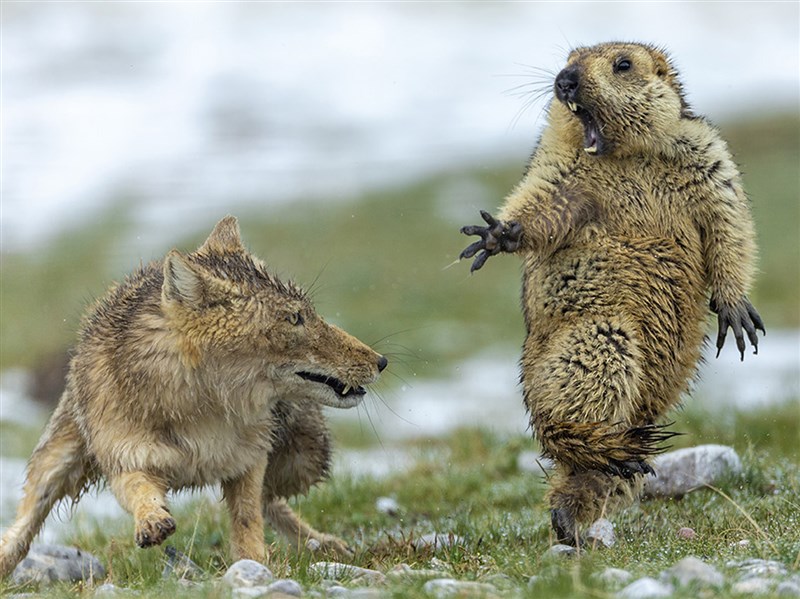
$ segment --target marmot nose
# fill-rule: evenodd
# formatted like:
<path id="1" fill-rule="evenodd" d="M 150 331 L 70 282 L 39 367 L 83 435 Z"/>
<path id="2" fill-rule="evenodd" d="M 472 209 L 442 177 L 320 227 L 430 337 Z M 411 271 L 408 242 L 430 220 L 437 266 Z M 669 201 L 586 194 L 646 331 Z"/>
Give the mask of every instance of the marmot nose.
<path id="1" fill-rule="evenodd" d="M 556 95 L 561 100 L 573 100 L 579 85 L 579 72 L 578 68 L 574 66 L 570 66 L 563 69 L 557 76 L 555 81 Z"/>
<path id="2" fill-rule="evenodd" d="M 388 364 L 388 359 L 384 356 L 380 356 L 380 357 L 377 364 L 379 372 L 381 372 L 386 368 Z"/>

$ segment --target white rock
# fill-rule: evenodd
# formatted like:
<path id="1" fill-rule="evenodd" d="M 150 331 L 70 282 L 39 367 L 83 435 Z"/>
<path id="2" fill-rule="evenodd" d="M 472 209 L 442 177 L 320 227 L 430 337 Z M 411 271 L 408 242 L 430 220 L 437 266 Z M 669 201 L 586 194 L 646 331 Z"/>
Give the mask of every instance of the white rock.
<path id="1" fill-rule="evenodd" d="M 776 588 L 775 593 L 780 596 L 793 597 L 800 597 L 800 583 L 793 580 L 790 580 L 781 582 Z"/>
<path id="2" fill-rule="evenodd" d="M 359 567 L 348 564 L 336 562 L 317 562 L 309 566 L 309 571 L 322 578 L 339 581 L 346 580 L 363 579 L 371 584 L 380 584 L 384 582 L 386 577 L 384 574 L 378 571 Z"/>
<path id="3" fill-rule="evenodd" d="M 230 566 L 227 572 L 222 578 L 222 582 L 233 588 L 254 587 L 265 587 L 274 580 L 273 574 L 267 567 L 260 563 L 252 560 L 239 560 Z"/>
<path id="4" fill-rule="evenodd" d="M 680 587 L 684 587 L 693 584 L 718 587 L 722 586 L 725 582 L 722 574 L 714 567 L 693 556 L 689 556 L 681 560 L 663 573 L 662 576 L 666 581 L 673 581 Z"/>
<path id="5" fill-rule="evenodd" d="M 576 548 L 568 545 L 561 544 L 557 544 L 552 546 L 544 553 L 543 558 L 564 557 L 570 557 L 576 555 L 577 551 Z"/>
<path id="6" fill-rule="evenodd" d="M 613 525 L 609 520 L 602 518 L 594 522 L 584 533 L 584 542 L 590 547 L 602 548 L 603 547 L 610 548 L 616 544 L 616 540 Z"/>
<path id="7" fill-rule="evenodd" d="M 467 597 L 474 596 L 478 597 L 496 593 L 497 589 L 493 585 L 489 584 L 469 581 L 462 581 L 450 578 L 443 578 L 427 581 L 423 587 L 424 592 L 438 598 L 443 598 L 456 596 L 461 597 Z"/>
<path id="8" fill-rule="evenodd" d="M 609 567 L 602 571 L 593 575 L 594 579 L 607 586 L 614 587 L 620 587 L 630 582 L 633 577 L 631 573 L 623 569 Z"/>
<path id="9" fill-rule="evenodd" d="M 740 574 L 740 580 L 744 580 L 755 577 L 783 575 L 787 573 L 787 569 L 783 563 L 772 560 L 765 560 L 756 558 L 753 558 L 741 561 L 730 561 L 726 563 L 726 567 L 736 568 Z"/>
<path id="10" fill-rule="evenodd" d="M 376 501 L 375 507 L 377 512 L 394 517 L 401 515 L 401 509 L 397 501 L 390 497 L 379 497 Z"/>
<path id="11" fill-rule="evenodd" d="M 670 497 L 681 496 L 697 488 L 701 488 L 708 484 L 713 484 L 728 474 L 739 474 L 742 469 L 741 459 L 733 448 L 714 444 L 681 449 L 655 457 L 652 464 L 657 476 L 649 475 L 645 476 L 644 495 Z"/>
<path id="12" fill-rule="evenodd" d="M 753 577 L 735 583 L 731 589 L 734 594 L 757 595 L 762 595 L 771 593 L 771 589 L 773 585 L 773 581 L 767 578 Z"/>
<path id="13" fill-rule="evenodd" d="M 292 579 L 279 579 L 267 586 L 267 593 L 281 593 L 284 595 L 299 597 L 303 596 L 303 588 L 298 582 Z"/>
<path id="14" fill-rule="evenodd" d="M 624 599 L 654 599 L 671 596 L 674 590 L 672 586 L 649 577 L 645 577 L 635 581 L 624 588 L 619 592 L 618 596 Z"/>
<path id="15" fill-rule="evenodd" d="M 254 586 L 252 587 L 239 587 L 231 589 L 231 595 L 232 599 L 256 599 L 267 596 L 269 592 L 267 586 Z"/>

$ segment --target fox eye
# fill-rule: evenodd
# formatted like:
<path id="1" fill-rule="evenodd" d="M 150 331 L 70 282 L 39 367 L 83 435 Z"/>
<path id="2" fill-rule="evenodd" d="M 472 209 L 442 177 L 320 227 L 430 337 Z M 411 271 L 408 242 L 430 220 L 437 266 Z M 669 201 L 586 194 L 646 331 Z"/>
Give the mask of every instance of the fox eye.
<path id="1" fill-rule="evenodd" d="M 300 312 L 296 312 L 287 316 L 286 319 L 289 323 L 295 326 L 303 325 L 304 319 Z"/>
<path id="2" fill-rule="evenodd" d="M 632 65 L 631 61 L 628 59 L 620 59 L 615 63 L 614 68 L 614 72 L 622 72 L 627 71 L 631 69 Z"/>

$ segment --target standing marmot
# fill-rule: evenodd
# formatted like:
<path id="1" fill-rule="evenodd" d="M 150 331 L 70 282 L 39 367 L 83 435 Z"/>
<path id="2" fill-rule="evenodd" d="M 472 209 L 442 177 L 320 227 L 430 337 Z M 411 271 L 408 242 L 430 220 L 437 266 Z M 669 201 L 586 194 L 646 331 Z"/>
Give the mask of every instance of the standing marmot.
<path id="1" fill-rule="evenodd" d="M 722 138 L 707 121 L 692 114 L 683 95 L 677 72 L 664 52 L 650 45 L 609 43 L 573 50 L 553 86 L 558 101 L 549 106 L 548 122 L 523 179 L 507 198 L 497 220 L 482 211 L 487 226 L 466 226 L 461 232 L 482 237 L 463 251 L 461 258 L 476 257 L 471 270 L 480 269 L 490 256 L 503 252 L 519 253 L 524 262 L 522 305 L 527 328 L 521 379 L 531 423 L 545 454 L 555 460 L 557 467 L 548 496 L 554 529 L 560 542 L 578 543 L 577 523 L 588 522 L 631 501 L 644 474 L 653 471 L 646 461 L 669 435 L 657 423 L 681 399 L 700 357 L 707 300 L 719 319 L 718 350 L 731 326 L 743 358 L 745 346 L 743 329 L 757 351 L 756 329 L 764 332 L 764 324 L 746 296 L 753 278 L 756 249 L 753 223 L 738 171 Z"/>

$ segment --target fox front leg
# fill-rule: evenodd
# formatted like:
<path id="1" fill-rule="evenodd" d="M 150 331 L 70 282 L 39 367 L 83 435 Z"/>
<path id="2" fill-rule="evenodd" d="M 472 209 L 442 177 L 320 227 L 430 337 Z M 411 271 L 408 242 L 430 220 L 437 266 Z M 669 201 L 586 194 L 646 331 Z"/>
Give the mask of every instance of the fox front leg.
<path id="1" fill-rule="evenodd" d="M 267 461 L 266 456 L 235 479 L 223 480 L 221 484 L 224 498 L 227 504 L 231 520 L 231 552 L 234 560 L 249 559 L 261 562 L 266 561 L 266 549 L 264 541 L 263 516 L 261 509 L 262 487 Z"/>
<path id="2" fill-rule="evenodd" d="M 506 223 L 496 219 L 486 211 L 481 210 L 480 213 L 487 226 L 473 225 L 462 227 L 461 233 L 467 235 L 478 235 L 480 239 L 470 245 L 460 253 L 459 259 L 476 257 L 471 266 L 471 272 L 478 270 L 484 265 L 488 258 L 501 252 L 513 252 L 518 249 L 522 235 L 522 228 L 520 224 L 514 221 Z"/>
<path id="3" fill-rule="evenodd" d="M 748 338 L 754 349 L 754 353 L 758 354 L 758 340 L 756 331 L 760 330 L 765 335 L 765 327 L 762 319 L 750 301 L 745 297 L 736 304 L 731 306 L 721 305 L 712 298 L 709 308 L 718 315 L 718 334 L 716 344 L 718 358 L 726 338 L 728 329 L 731 328 L 742 360 L 744 359 L 745 344 L 743 330 L 747 333 Z"/>

